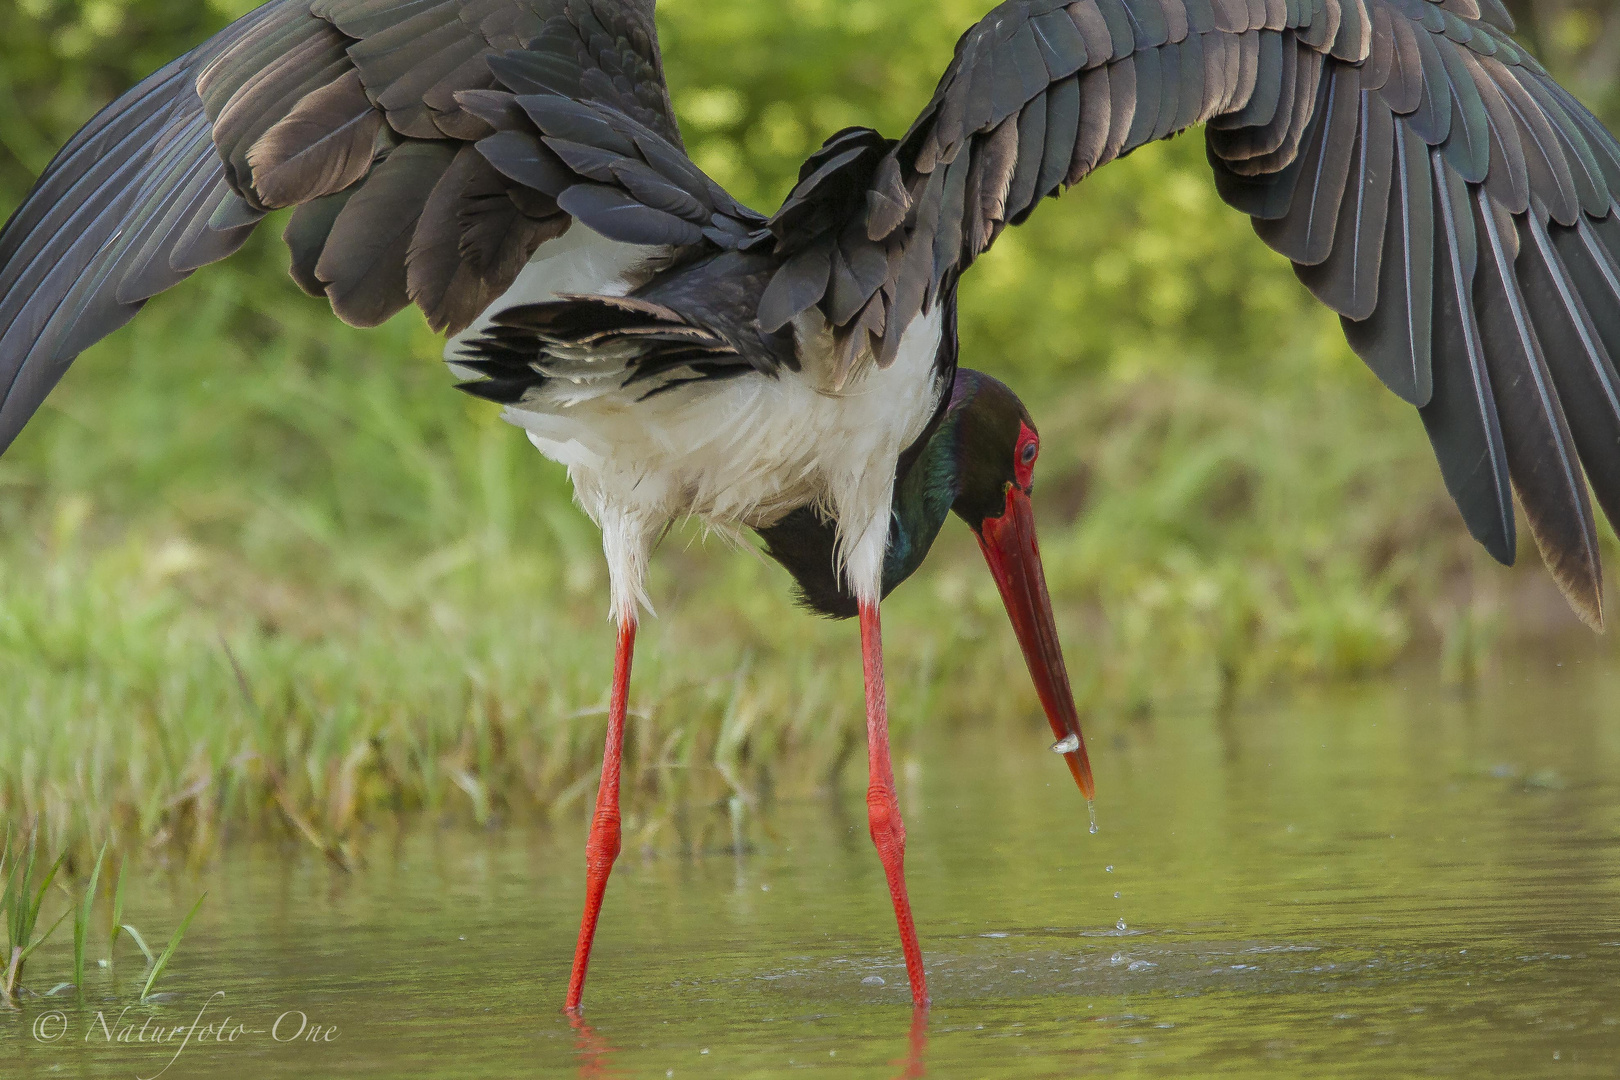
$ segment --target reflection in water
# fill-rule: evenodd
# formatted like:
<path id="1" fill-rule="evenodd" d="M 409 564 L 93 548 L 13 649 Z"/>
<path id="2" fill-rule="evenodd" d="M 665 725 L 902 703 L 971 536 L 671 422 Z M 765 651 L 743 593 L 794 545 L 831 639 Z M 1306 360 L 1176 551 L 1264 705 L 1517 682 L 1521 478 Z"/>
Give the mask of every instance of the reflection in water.
<path id="1" fill-rule="evenodd" d="M 576 1035 L 576 1048 L 578 1060 L 577 1074 L 580 1080 L 609 1080 L 627 1075 L 623 1073 L 611 1070 L 610 1056 L 614 1053 L 614 1047 L 578 1015 L 567 1018 Z"/>
<path id="2" fill-rule="evenodd" d="M 908 1041 L 908 1053 L 903 1065 L 903 1069 L 897 1076 L 897 1080 L 920 1080 L 927 1075 L 926 1060 L 928 1041 L 928 1031 L 929 1007 L 926 1005 L 914 1006 Z"/>
<path id="3" fill-rule="evenodd" d="M 910 884 L 935 1002 L 930 1011 L 912 1011 L 880 865 L 865 834 L 861 783 L 816 801 L 763 805 L 746 815 L 745 850 L 680 857 L 625 847 L 591 969 L 590 1025 L 560 1015 L 583 887 L 582 821 L 545 831 L 442 829 L 429 820 L 361 842 L 364 870 L 346 876 L 294 846 L 238 846 L 201 876 L 147 867 L 127 883 L 127 919 L 144 930 L 173 928 L 202 889 L 211 896 L 163 978 L 173 1002 L 138 1005 L 139 957 L 122 953 L 117 971 L 90 970 L 85 1005 L 61 1005 L 76 1037 L 47 1045 L 29 1033 L 63 999 L 31 998 L 0 1016 L 0 1076 L 118 1080 L 156 1074 L 173 1050 L 79 1037 L 98 1009 L 152 1026 L 186 1023 L 217 990 L 234 1018 L 267 1030 L 284 1010 L 298 1010 L 342 1033 L 328 1045 L 192 1044 L 164 1080 L 241 1075 L 263 1080 L 364 1076 L 459 1080 L 475 1077 L 742 1077 L 814 1072 L 831 1077 L 1300 1076 L 1363 1080 L 1426 1074 L 1613 1078 L 1620 1038 L 1620 682 L 1620 670 L 1546 672 L 1513 675 L 1471 704 L 1382 685 L 1312 691 L 1270 706 L 1122 721 L 1096 717 L 1100 834 L 1089 835 L 1082 801 L 1036 731 L 942 726 L 902 753 Z M 29 960 L 41 990 L 72 970 L 71 935 L 58 935 Z"/>

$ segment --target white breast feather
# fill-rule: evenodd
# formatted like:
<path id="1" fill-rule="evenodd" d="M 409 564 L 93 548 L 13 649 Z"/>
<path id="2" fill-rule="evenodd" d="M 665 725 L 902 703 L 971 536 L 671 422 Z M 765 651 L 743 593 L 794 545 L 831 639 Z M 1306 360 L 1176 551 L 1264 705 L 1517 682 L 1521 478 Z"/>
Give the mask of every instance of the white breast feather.
<path id="1" fill-rule="evenodd" d="M 753 374 L 685 387 L 642 400 L 640 389 L 592 377 L 587 356 L 578 378 L 555 380 L 540 394 L 506 410 L 505 419 L 524 428 L 539 451 L 568 468 L 578 501 L 603 531 L 615 617 L 634 618 L 637 603 L 650 608 L 643 586 L 650 546 L 672 520 L 690 516 L 727 535 L 772 523 L 793 508 L 815 502 L 840 521 L 838 559 L 857 597 L 871 601 L 879 597 L 895 466 L 900 452 L 921 434 L 939 398 L 934 366 L 944 322 L 939 305 L 907 328 L 896 361 L 882 370 L 873 365 L 840 392 L 827 392 L 821 372 L 830 367 L 831 337 L 812 317 L 797 324 L 803 370 L 772 376 Z M 570 294 L 625 295 L 666 250 L 610 241 L 576 222 L 566 235 L 544 245 L 507 292 L 447 345 L 446 357 L 453 365 L 463 342 L 485 330 L 499 311 Z"/>
<path id="2" fill-rule="evenodd" d="M 804 372 L 743 376 L 681 388 L 642 400 L 637 389 L 583 399 L 548 397 L 508 409 L 506 419 L 525 428 L 541 453 L 567 466 L 580 504 L 604 530 L 616 617 L 633 617 L 637 603 L 650 607 L 642 586 L 648 548 L 671 520 L 692 515 L 719 531 L 734 535 L 743 527 L 768 525 L 798 506 L 816 502 L 840 521 L 839 560 L 857 597 L 873 601 L 879 596 L 895 468 L 900 452 L 921 434 L 939 398 L 934 366 L 944 322 L 938 306 L 907 329 L 896 361 L 885 369 L 873 366 L 836 395 L 816 387 L 820 358 L 805 355 Z"/>

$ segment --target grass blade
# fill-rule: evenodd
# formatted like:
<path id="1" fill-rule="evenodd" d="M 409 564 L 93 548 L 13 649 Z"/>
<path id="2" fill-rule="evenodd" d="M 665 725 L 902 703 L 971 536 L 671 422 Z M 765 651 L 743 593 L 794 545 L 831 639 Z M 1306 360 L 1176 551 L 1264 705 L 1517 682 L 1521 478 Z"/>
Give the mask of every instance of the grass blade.
<path id="1" fill-rule="evenodd" d="M 99 885 L 99 879 L 107 848 L 105 842 L 99 853 L 85 892 L 77 909 L 74 926 L 74 982 L 82 995 L 84 983 L 85 955 L 90 920 Z"/>
<path id="2" fill-rule="evenodd" d="M 121 929 L 133 939 L 147 960 L 148 966 L 156 963 L 156 958 L 138 931 L 132 925 L 122 924 Z"/>
<path id="3" fill-rule="evenodd" d="M 0 856 L 0 866 L 10 863 L 5 875 L 3 894 L 0 898 L 0 912 L 4 912 L 7 934 L 8 952 L 16 947 L 20 931 L 24 905 L 18 902 L 18 897 L 26 891 L 26 881 L 19 882 L 19 876 L 23 871 L 25 861 L 20 852 L 13 852 L 9 830 L 4 851 Z"/>
<path id="4" fill-rule="evenodd" d="M 115 884 L 108 936 L 108 948 L 107 963 L 110 968 L 114 961 L 114 949 L 118 935 L 123 928 L 122 922 L 124 895 L 125 873 L 127 866 L 127 857 L 120 861 L 118 873 Z M 150 953 L 142 942 L 141 947 L 150 960 Z"/>
<path id="5" fill-rule="evenodd" d="M 70 908 L 63 912 L 44 934 L 33 939 L 27 946 L 22 949 L 20 960 L 25 961 L 37 947 L 49 939 L 74 910 Z"/>
<path id="6" fill-rule="evenodd" d="M 149 995 L 155 983 L 176 951 L 185 933 L 207 896 L 206 891 L 198 900 L 175 931 L 164 951 L 153 964 L 141 994 L 142 1001 Z"/>
<path id="7" fill-rule="evenodd" d="M 0 1000 L 13 1001 L 15 996 L 13 989 L 21 953 L 13 943 L 16 931 L 14 911 L 19 906 L 16 902 L 19 859 L 13 854 L 11 830 L 8 823 L 3 848 L 0 848 L 0 875 L 4 880 L 0 890 L 0 920 L 5 923 L 7 933 L 5 953 L 0 954 Z"/>
<path id="8" fill-rule="evenodd" d="M 38 839 L 36 834 L 30 841 L 26 857 L 21 864 L 21 874 L 16 895 L 13 899 L 13 920 L 16 928 L 12 938 L 13 947 L 27 948 L 33 936 L 45 895 L 56 876 L 65 857 L 65 852 L 54 861 L 36 891 L 33 886 L 34 874 L 38 857 Z"/>
<path id="9" fill-rule="evenodd" d="M 6 878 L 4 903 L 8 936 L 8 960 L 0 995 L 14 1000 L 21 980 L 24 964 L 33 951 L 59 927 L 63 919 L 59 918 L 42 937 L 35 937 L 39 915 L 45 898 L 66 857 L 65 852 L 53 862 L 36 889 L 34 885 L 35 871 L 38 864 L 38 829 L 31 836 L 25 853 L 20 853 L 10 874 Z M 11 850 L 8 835 L 7 852 Z"/>

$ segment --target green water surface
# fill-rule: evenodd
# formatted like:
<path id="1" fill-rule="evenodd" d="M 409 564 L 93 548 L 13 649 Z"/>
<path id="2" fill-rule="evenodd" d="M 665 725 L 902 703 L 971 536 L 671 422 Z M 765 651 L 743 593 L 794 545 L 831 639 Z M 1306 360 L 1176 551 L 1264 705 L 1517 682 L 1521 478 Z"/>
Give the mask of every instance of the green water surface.
<path id="1" fill-rule="evenodd" d="M 0 1015 L 0 1074 L 33 1077 L 744 1077 L 800 1074 L 861 1077 L 1620 1076 L 1620 668 L 1524 659 L 1473 699 L 1400 683 L 1314 690 L 1221 716 L 1200 713 L 1098 723 L 1098 833 L 1036 718 L 1023 730 L 976 731 L 960 722 L 901 750 L 897 766 L 909 836 L 908 874 L 936 1004 L 913 1015 L 880 869 L 867 838 L 858 764 L 836 794 L 744 812 L 744 847 L 689 854 L 626 852 L 612 881 L 581 1026 L 559 1015 L 583 888 L 582 827 L 473 831 L 422 824 L 373 832 L 352 875 L 292 846 L 236 846 L 203 871 L 147 869 L 131 886 L 129 918 L 161 939 L 203 888 L 210 894 L 154 1004 L 138 1004 L 139 956 L 90 975 L 87 998 L 33 996 Z M 65 934 L 35 955 L 29 981 L 42 991 L 72 969 Z M 226 1019 L 235 1042 L 207 1032 Z"/>

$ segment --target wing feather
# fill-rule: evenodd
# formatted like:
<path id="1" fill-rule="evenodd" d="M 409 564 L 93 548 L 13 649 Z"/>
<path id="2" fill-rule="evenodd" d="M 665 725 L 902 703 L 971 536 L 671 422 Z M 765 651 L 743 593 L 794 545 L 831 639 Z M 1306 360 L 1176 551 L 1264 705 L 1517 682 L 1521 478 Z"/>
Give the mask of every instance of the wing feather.
<path id="1" fill-rule="evenodd" d="M 1509 38 L 1505 10 L 1488 0 L 1011 0 L 965 35 L 933 101 L 872 174 L 885 177 L 883 189 L 861 204 L 870 243 L 882 245 L 891 273 L 860 308 L 846 278 L 834 315 L 865 318 L 873 303 L 893 303 L 878 359 L 894 355 L 896 326 L 947 291 L 1008 223 L 1022 222 L 1039 201 L 1143 144 L 1207 120 L 1206 142 L 1221 197 L 1252 217 L 1261 238 L 1292 261 L 1302 281 L 1341 317 L 1348 341 L 1383 383 L 1419 410 L 1445 481 L 1468 527 L 1495 558 L 1511 563 L 1516 548 L 1515 491 L 1543 557 L 1578 613 L 1595 624 L 1601 620 L 1601 575 L 1587 479 L 1606 513 L 1620 512 L 1620 212 L 1620 143 Z M 808 285 L 792 306 L 828 302 Z"/>
<path id="2" fill-rule="evenodd" d="M 287 229 L 294 280 L 353 323 L 373 325 L 416 298 L 434 326 L 457 331 L 511 285 L 538 244 L 565 231 L 571 218 L 552 197 L 560 194 L 606 229 L 656 235 L 667 242 L 737 247 L 764 222 L 719 190 L 685 158 L 664 83 L 649 0 L 271 0 L 196 50 L 148 78 L 87 125 L 58 156 L 0 234 L 0 452 L 9 444 L 78 352 L 131 318 L 147 299 L 240 246 L 269 207 L 296 207 Z M 609 170 L 598 192 L 548 149 L 518 94 L 562 95 L 566 113 Z"/>

